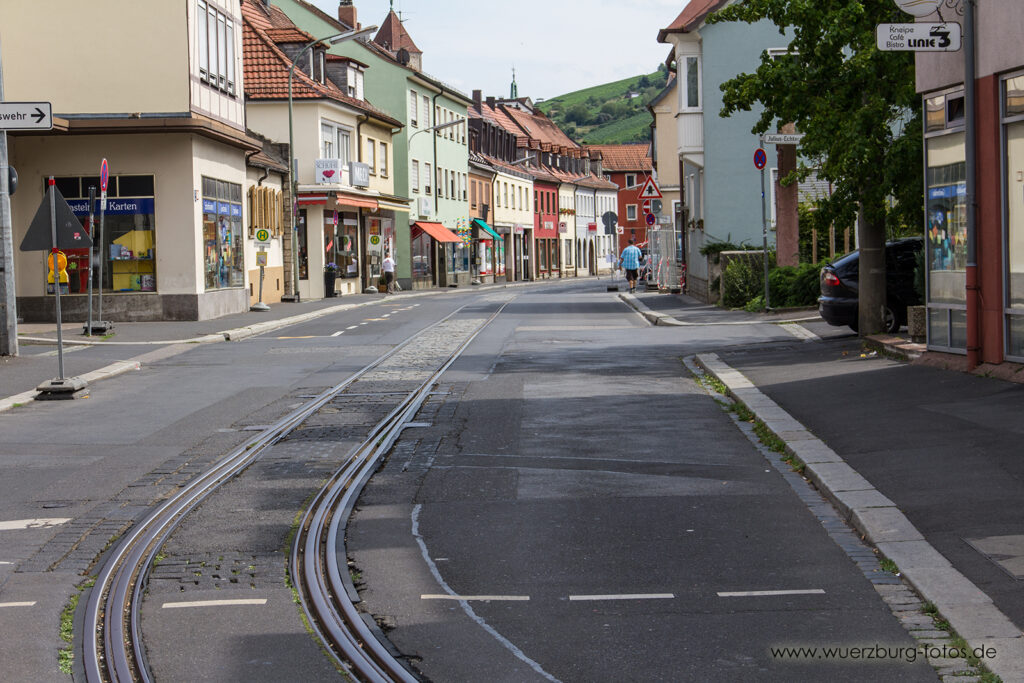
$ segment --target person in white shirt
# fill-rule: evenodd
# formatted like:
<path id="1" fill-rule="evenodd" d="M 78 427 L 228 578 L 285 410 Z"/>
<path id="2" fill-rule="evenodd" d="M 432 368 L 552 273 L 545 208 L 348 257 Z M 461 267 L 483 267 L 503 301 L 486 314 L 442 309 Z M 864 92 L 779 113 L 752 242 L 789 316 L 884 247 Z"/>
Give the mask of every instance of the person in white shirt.
<path id="1" fill-rule="evenodd" d="M 390 252 L 386 252 L 385 257 L 382 262 L 382 271 L 384 275 L 386 286 L 386 294 L 394 293 L 395 265 L 395 260 L 391 257 Z"/>

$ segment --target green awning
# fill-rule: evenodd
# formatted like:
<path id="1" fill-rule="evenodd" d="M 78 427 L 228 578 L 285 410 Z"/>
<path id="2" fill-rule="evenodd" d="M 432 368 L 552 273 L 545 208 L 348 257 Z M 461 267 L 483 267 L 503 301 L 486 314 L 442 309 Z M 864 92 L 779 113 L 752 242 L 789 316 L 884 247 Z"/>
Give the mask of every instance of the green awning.
<path id="1" fill-rule="evenodd" d="M 489 234 L 496 240 L 503 240 L 502 236 L 500 235 L 493 229 L 484 221 L 480 219 L 474 219 L 473 222 Z"/>

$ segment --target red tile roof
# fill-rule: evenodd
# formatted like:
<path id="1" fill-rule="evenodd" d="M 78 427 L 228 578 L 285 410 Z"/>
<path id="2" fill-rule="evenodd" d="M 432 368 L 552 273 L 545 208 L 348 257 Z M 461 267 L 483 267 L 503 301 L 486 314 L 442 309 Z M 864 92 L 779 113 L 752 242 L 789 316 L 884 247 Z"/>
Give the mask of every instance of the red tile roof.
<path id="1" fill-rule="evenodd" d="M 242 0 L 243 28 L 243 67 L 246 98 L 252 100 L 279 100 L 288 98 L 288 74 L 292 61 L 277 45 L 270 35 L 274 34 L 290 36 L 283 42 L 294 42 L 289 38 L 299 34 L 309 36 L 293 26 L 283 26 L 281 21 L 291 21 L 278 9 L 272 6 L 269 13 L 263 4 L 254 0 Z M 300 69 L 295 69 L 292 78 L 292 99 L 330 99 L 367 113 L 379 120 L 395 127 L 401 127 L 403 123 L 365 101 L 349 97 L 328 79 L 324 84 L 316 82 Z M 304 44 L 313 38 L 307 37 Z"/>
<path id="2" fill-rule="evenodd" d="M 705 19 L 707 15 L 725 5 L 730 0 L 691 0 L 688 4 L 669 26 L 660 30 L 658 36 L 658 42 L 666 42 L 667 33 L 684 33 L 693 30 Z"/>
<path id="3" fill-rule="evenodd" d="M 637 144 L 601 145 L 587 145 L 588 149 L 600 151 L 602 155 L 602 169 L 610 171 L 651 171 L 653 167 L 652 162 L 649 143 L 641 143 Z"/>
<path id="4" fill-rule="evenodd" d="M 391 10 L 372 41 L 395 53 L 404 48 L 411 52 L 422 53 L 412 40 L 395 11 Z"/>

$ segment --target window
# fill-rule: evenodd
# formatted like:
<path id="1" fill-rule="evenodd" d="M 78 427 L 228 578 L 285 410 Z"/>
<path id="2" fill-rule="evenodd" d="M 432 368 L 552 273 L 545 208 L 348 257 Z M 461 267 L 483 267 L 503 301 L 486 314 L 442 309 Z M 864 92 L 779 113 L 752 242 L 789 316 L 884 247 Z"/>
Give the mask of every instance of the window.
<path id="1" fill-rule="evenodd" d="M 409 120 L 411 126 L 415 127 L 417 126 L 418 110 L 417 112 L 418 98 L 417 93 L 413 90 L 409 90 Z"/>
<path id="2" fill-rule="evenodd" d="M 470 194 L 471 208 L 476 209 L 477 207 L 477 181 L 473 180 L 470 180 Z"/>
<path id="3" fill-rule="evenodd" d="M 503 206 L 509 207 L 508 190 L 508 183 L 504 181 L 503 186 Z"/>
<path id="4" fill-rule="evenodd" d="M 197 37 L 200 78 L 206 84 L 233 95 L 235 94 L 235 22 L 204 0 L 197 0 Z"/>
<path id="5" fill-rule="evenodd" d="M 626 188 L 631 188 L 636 186 L 636 174 L 626 174 L 625 179 L 625 184 Z"/>
<path id="6" fill-rule="evenodd" d="M 321 158 L 330 159 L 339 158 L 344 166 L 350 161 L 350 130 L 332 122 L 321 120 Z"/>
<path id="7" fill-rule="evenodd" d="M 365 162 L 369 167 L 369 174 L 376 174 L 376 165 L 375 160 L 376 144 L 374 140 L 370 138 L 367 138 L 365 148 L 366 146 L 366 155 Z"/>
<path id="8" fill-rule="evenodd" d="M 207 290 L 244 286 L 244 248 L 242 238 L 242 198 L 241 185 L 203 176 L 202 181 L 203 214 L 204 264 L 205 286 Z"/>
<path id="9" fill-rule="evenodd" d="M 626 208 L 626 217 L 627 221 L 637 221 L 637 205 L 633 204 L 628 204 Z"/>
<path id="10" fill-rule="evenodd" d="M 458 174 L 452 170 L 450 177 L 450 186 L 451 190 L 450 197 L 452 199 L 458 199 L 459 195 L 457 191 L 457 178 Z"/>
<path id="11" fill-rule="evenodd" d="M 423 179 L 424 185 L 423 192 L 428 195 L 432 193 L 431 187 L 432 173 L 432 168 L 430 163 L 424 163 L 424 170 Z"/>
<path id="12" fill-rule="evenodd" d="M 411 160 L 410 173 L 410 182 L 411 190 L 414 194 L 419 192 L 419 161 L 415 159 Z"/>
<path id="13" fill-rule="evenodd" d="M 699 57 L 685 57 L 685 79 L 686 87 L 683 92 L 685 99 L 682 105 L 687 108 L 699 108 L 700 104 L 699 97 L 700 80 L 699 67 Z"/>
<path id="14" fill-rule="evenodd" d="M 387 177 L 388 173 L 388 147 L 386 143 L 380 141 L 379 146 L 379 161 L 380 175 L 383 177 Z"/>
<path id="15" fill-rule="evenodd" d="M 422 98 L 422 113 L 424 121 L 423 122 L 424 127 L 431 127 L 430 116 L 430 102 L 428 96 L 424 95 Z"/>

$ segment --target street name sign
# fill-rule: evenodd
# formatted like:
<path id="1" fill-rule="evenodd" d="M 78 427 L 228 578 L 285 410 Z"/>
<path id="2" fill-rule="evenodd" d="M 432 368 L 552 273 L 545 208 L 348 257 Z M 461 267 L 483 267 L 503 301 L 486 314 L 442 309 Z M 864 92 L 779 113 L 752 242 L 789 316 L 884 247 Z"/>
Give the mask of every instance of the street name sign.
<path id="1" fill-rule="evenodd" d="M 786 145 L 793 145 L 798 144 L 804 135 L 801 133 L 799 134 L 764 134 L 762 137 L 763 142 L 767 144 Z"/>
<path id="2" fill-rule="evenodd" d="M 963 34 L 959 23 L 905 23 L 903 24 L 879 24 L 876 28 L 876 46 L 880 51 L 948 52 L 960 51 Z"/>
<path id="3" fill-rule="evenodd" d="M 51 102 L 0 102 L 0 130 L 14 130 L 29 129 L 48 130 L 53 128 Z"/>

